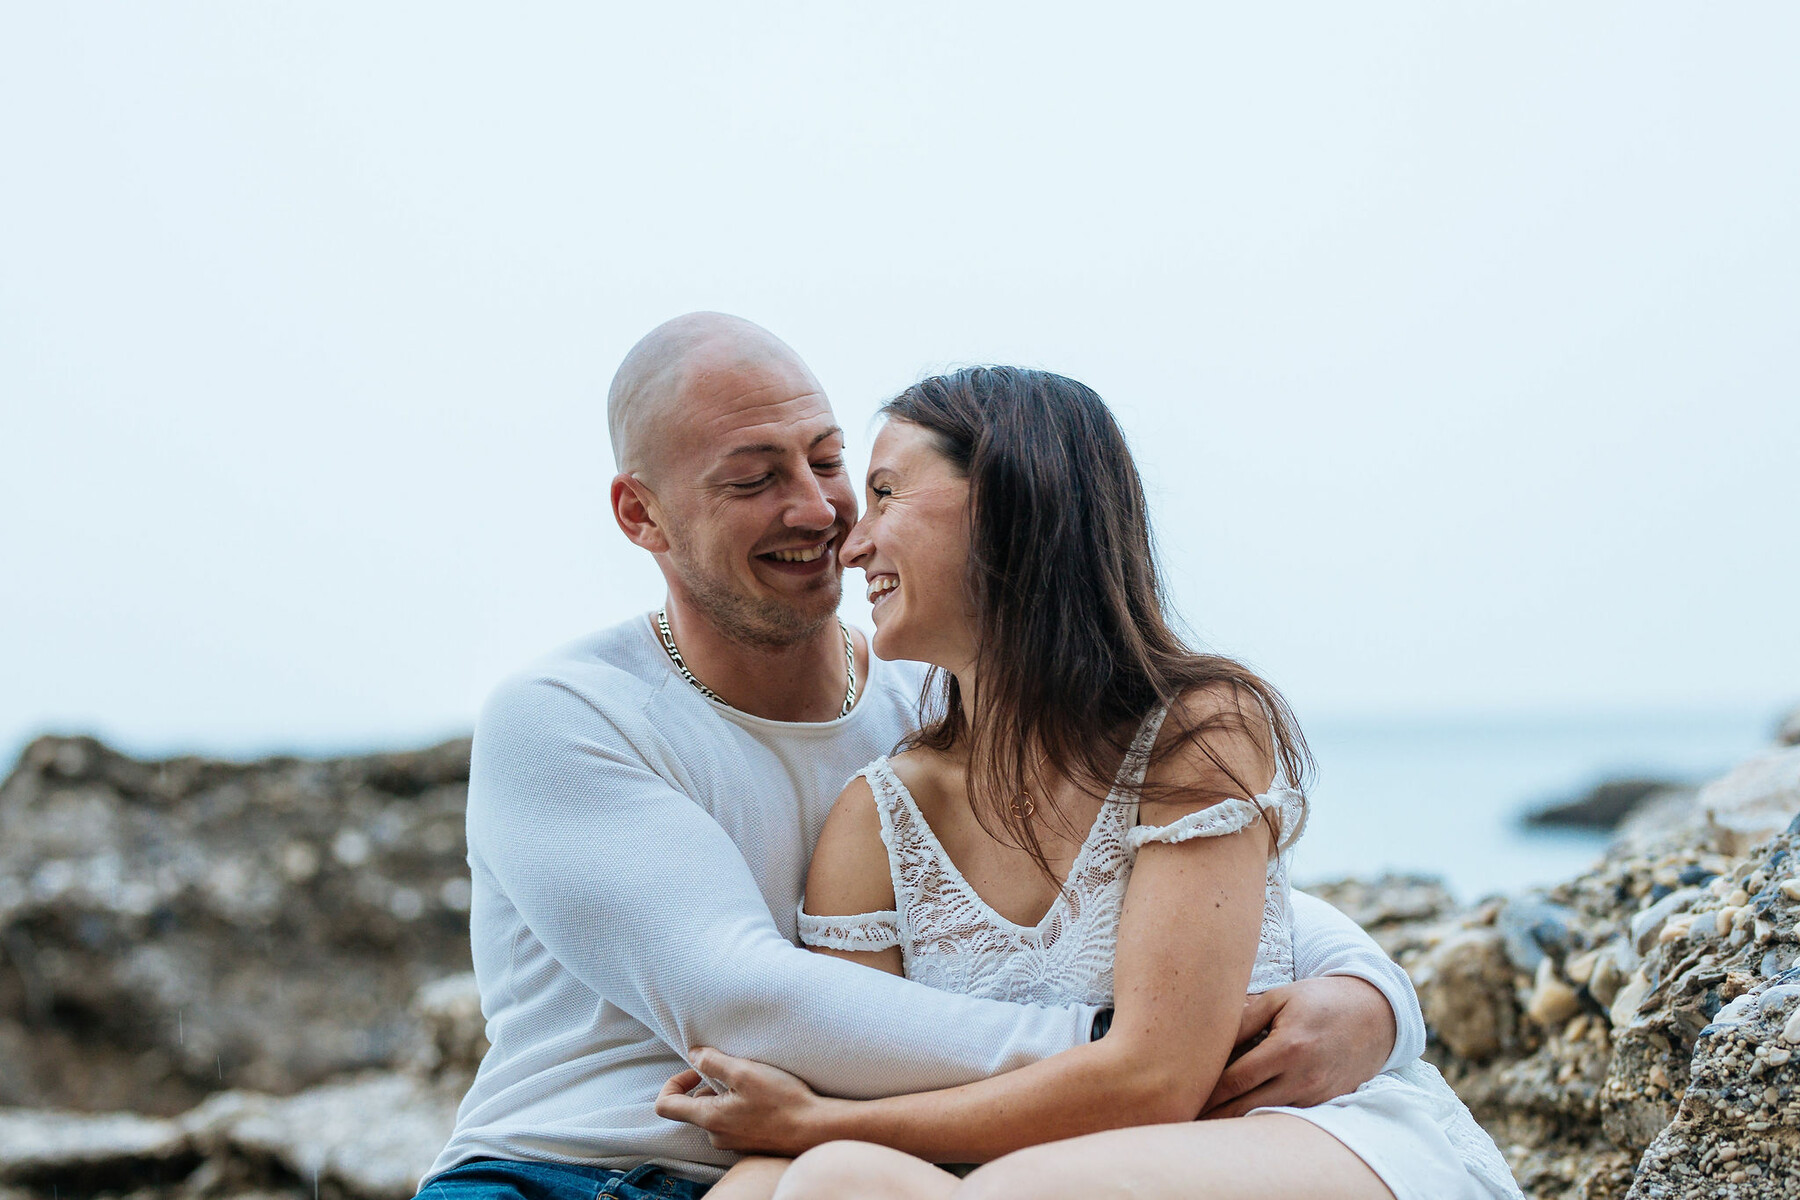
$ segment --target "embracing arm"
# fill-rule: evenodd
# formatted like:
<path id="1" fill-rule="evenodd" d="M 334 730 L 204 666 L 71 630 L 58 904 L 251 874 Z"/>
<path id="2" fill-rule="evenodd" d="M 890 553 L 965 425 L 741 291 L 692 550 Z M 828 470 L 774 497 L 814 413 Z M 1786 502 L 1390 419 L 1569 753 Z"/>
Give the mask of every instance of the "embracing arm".
<path id="1" fill-rule="evenodd" d="M 634 1017 L 679 1052 L 703 1044 L 777 1065 L 829 1095 L 857 1096 L 945 1087 L 1019 1067 L 1086 1040 L 1091 1010 L 1021 1006 L 948 994 L 801 950 L 781 935 L 738 847 L 702 807 L 647 765 L 648 755 L 595 705 L 559 680 L 525 677 L 503 687 L 482 713 L 470 774 L 469 846 L 549 953 L 593 992 Z"/>
<path id="2" fill-rule="evenodd" d="M 1386 1002 L 1393 1025 L 1392 1048 L 1380 1069 L 1394 1069 L 1419 1058 L 1426 1046 L 1426 1027 L 1417 995 L 1408 973 L 1390 958 L 1362 928 L 1328 902 L 1301 891 L 1292 892 L 1296 979 L 1357 978 L 1378 990 Z"/>
<path id="3" fill-rule="evenodd" d="M 1107 1037 L 1001 1076 L 948 1090 L 856 1103 L 818 1099 L 797 1094 L 757 1065 L 700 1056 L 696 1063 L 732 1087 L 727 1096 L 692 1098 L 677 1094 L 694 1079 L 671 1080 L 657 1111 L 704 1125 L 723 1148 L 757 1148 L 794 1152 L 826 1140 L 845 1138 L 878 1142 L 935 1161 L 984 1162 L 1021 1147 L 1105 1129 L 1194 1119 L 1213 1088 L 1232 1048 L 1258 944 L 1270 844 L 1266 827 L 1242 801 L 1251 814 L 1211 835 L 1165 844 L 1153 841 L 1138 851 L 1118 932 L 1114 974 L 1115 1016 Z M 1161 825 L 1200 805 L 1144 804 L 1143 815 Z M 1157 769 L 1200 771 L 1185 753 L 1173 755 Z M 1254 756 L 1239 777 L 1269 779 Z M 1168 920 L 1170 913 L 1192 914 L 1180 921 Z"/>
<path id="4" fill-rule="evenodd" d="M 1298 891 L 1292 894 L 1296 981 L 1247 998 L 1238 1034 L 1239 1048 L 1206 1104 L 1205 1117 L 1235 1117 L 1262 1106 L 1311 1106 L 1352 1091 L 1381 1071 L 1409 1063 L 1424 1050 L 1424 1020 L 1409 977 L 1355 923 L 1324 901 Z"/>

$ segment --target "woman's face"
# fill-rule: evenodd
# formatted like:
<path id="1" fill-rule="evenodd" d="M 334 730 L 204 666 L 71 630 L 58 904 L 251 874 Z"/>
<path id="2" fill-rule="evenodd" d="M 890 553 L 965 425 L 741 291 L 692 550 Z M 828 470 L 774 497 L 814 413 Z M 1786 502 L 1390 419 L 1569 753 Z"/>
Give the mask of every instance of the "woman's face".
<path id="1" fill-rule="evenodd" d="M 889 420 L 874 441 L 867 483 L 866 510 L 843 544 L 844 564 L 864 570 L 876 629 L 871 647 L 881 658 L 923 661 L 954 671 L 965 668 L 974 657 L 973 617 L 965 587 L 969 549 L 969 484 L 939 452 L 934 435 L 922 427 L 900 420 Z"/>

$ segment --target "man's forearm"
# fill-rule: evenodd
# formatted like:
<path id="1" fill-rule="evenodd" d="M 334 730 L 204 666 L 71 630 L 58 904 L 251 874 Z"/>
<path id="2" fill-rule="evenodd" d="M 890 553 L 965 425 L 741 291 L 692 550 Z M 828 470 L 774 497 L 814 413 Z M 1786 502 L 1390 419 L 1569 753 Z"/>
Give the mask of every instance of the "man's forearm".
<path id="1" fill-rule="evenodd" d="M 1424 1020 L 1413 985 L 1406 972 L 1390 959 L 1365 931 L 1327 902 L 1297 890 L 1293 891 L 1295 963 L 1296 978 L 1316 978 L 1334 975 L 1347 975 L 1362 979 L 1380 991 L 1392 1010 L 1396 1029 L 1394 1044 L 1384 1069 L 1394 1069 L 1416 1059 L 1425 1049 L 1426 1036 Z"/>

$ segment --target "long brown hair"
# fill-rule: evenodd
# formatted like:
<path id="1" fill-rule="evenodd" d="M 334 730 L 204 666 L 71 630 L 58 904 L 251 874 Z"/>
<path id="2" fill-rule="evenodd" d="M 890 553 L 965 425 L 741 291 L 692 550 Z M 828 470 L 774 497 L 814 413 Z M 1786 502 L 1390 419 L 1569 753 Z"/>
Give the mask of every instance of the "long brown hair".
<path id="1" fill-rule="evenodd" d="M 970 556 L 966 585 L 976 622 L 978 704 L 973 724 L 956 678 L 935 670 L 926 682 L 921 728 L 902 745 L 967 754 L 969 795 L 978 820 L 990 833 L 1029 852 L 1049 874 L 1049 864 L 1033 826 L 1012 805 L 1037 779 L 1065 777 L 1097 796 L 1106 796 L 1138 725 L 1157 706 L 1169 706 L 1176 736 L 1159 739 L 1158 760 L 1193 741 L 1237 787 L 1238 796 L 1253 793 L 1207 746 L 1207 736 L 1229 729 L 1248 733 L 1273 761 L 1279 782 L 1301 788 L 1311 771 L 1312 759 L 1288 705 L 1274 688 L 1234 659 L 1193 650 L 1170 628 L 1142 482 L 1120 428 L 1098 394 L 1078 381 L 1044 371 L 1002 366 L 970 368 L 922 380 L 883 405 L 881 415 L 930 430 L 942 455 L 970 482 Z M 1226 684 L 1237 703 L 1197 723 L 1187 722 L 1179 699 L 1196 687 Z"/>

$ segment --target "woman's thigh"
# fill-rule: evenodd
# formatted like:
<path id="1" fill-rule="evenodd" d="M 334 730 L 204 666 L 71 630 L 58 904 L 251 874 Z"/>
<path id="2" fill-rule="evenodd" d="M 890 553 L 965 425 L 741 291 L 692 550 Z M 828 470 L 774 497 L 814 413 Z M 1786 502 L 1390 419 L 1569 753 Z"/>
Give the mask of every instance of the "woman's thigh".
<path id="1" fill-rule="evenodd" d="M 762 1156 L 751 1156 L 742 1159 L 726 1173 L 724 1177 L 707 1192 L 708 1200 L 769 1200 L 774 1194 L 783 1174 L 792 1161 L 786 1158 Z"/>
<path id="2" fill-rule="evenodd" d="M 959 1179 L 927 1162 L 893 1149 L 869 1143 L 844 1141 L 823 1144 L 797 1157 L 782 1178 L 774 1200 L 945 1200 L 953 1194 Z"/>
<path id="3" fill-rule="evenodd" d="M 1138 1127 L 1089 1135 L 1017 1151 L 974 1172 L 953 1195 L 960 1200 L 1101 1200 L 1113 1196 L 1138 1200 L 1395 1200 L 1375 1172 L 1337 1139 L 1303 1119 L 1278 1113 L 1241 1118 Z"/>

